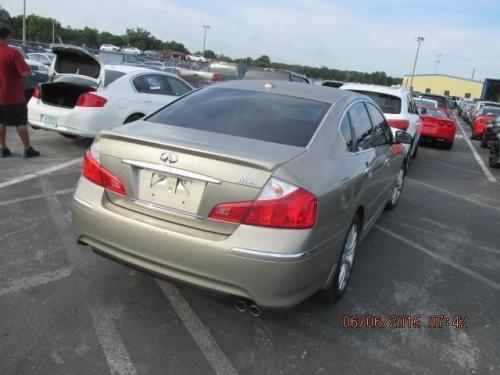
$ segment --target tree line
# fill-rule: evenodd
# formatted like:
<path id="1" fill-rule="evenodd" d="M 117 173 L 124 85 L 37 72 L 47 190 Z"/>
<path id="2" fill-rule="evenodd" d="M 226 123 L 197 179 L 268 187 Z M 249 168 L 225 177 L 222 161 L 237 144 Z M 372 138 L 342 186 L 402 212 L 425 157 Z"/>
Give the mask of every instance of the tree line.
<path id="1" fill-rule="evenodd" d="M 127 28 L 124 35 L 118 35 L 88 27 L 80 29 L 69 26 L 64 27 L 56 20 L 35 15 L 28 15 L 26 31 L 27 40 L 45 43 L 52 43 L 52 31 L 54 26 L 56 44 L 60 42 L 98 49 L 101 44 L 111 44 L 119 46 L 133 46 L 145 50 L 172 50 L 188 54 L 191 52 L 181 43 L 174 41 L 164 41 L 157 38 L 148 31 L 141 28 Z M 266 54 L 254 59 L 250 57 L 233 59 L 223 54 L 218 54 L 211 50 L 207 50 L 203 53 L 206 58 L 238 63 L 253 66 L 291 70 L 305 75 L 311 78 L 386 85 L 387 86 L 401 84 L 402 79 L 388 76 L 384 71 L 378 71 L 370 73 L 348 70 L 331 69 L 325 66 L 317 67 L 273 62 Z M 22 39 L 22 16 L 12 16 L 0 6 L 0 23 L 9 26 L 13 33 L 13 38 Z M 194 55 L 202 55 L 199 50 Z"/>

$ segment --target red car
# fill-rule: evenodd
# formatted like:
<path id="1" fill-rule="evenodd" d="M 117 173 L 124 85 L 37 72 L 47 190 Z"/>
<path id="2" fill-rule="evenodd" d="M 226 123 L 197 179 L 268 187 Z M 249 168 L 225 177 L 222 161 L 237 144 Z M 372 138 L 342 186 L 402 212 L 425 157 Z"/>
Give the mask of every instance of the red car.
<path id="1" fill-rule="evenodd" d="M 496 107 L 488 107 L 486 106 L 481 108 L 478 112 L 472 125 L 472 132 L 471 139 L 480 139 L 482 136 L 488 124 L 495 122 L 497 116 L 500 116 L 500 108 Z"/>
<path id="2" fill-rule="evenodd" d="M 442 143 L 445 149 L 451 149 L 452 147 L 456 132 L 456 125 L 454 120 L 447 117 L 445 113 L 437 108 L 431 108 L 419 107 L 420 117 L 423 123 L 423 126 L 421 134 L 421 139 L 430 139 Z"/>

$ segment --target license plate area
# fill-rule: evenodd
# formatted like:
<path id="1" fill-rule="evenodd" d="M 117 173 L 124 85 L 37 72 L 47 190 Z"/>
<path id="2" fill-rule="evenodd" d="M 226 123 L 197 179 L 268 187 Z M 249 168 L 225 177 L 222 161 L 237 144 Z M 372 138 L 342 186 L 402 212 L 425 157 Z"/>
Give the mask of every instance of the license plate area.
<path id="1" fill-rule="evenodd" d="M 182 177 L 160 172 L 142 169 L 139 174 L 139 185 L 138 198 L 142 201 L 149 202 L 155 205 L 196 214 L 198 211 L 203 194 L 206 186 L 206 182 Z"/>
<path id="2" fill-rule="evenodd" d="M 57 127 L 57 118 L 53 116 L 43 115 L 42 114 L 41 120 L 43 125 L 50 127 Z"/>

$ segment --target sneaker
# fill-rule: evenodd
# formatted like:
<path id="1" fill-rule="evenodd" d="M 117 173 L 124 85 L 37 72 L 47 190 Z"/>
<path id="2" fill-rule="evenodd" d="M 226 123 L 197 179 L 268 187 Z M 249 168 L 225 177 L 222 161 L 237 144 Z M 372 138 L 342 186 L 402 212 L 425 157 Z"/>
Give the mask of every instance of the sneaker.
<path id="1" fill-rule="evenodd" d="M 6 148 L 0 148 L 0 157 L 6 157 L 11 156 L 11 152 L 9 148 L 5 147 Z"/>
<path id="2" fill-rule="evenodd" d="M 24 158 L 30 158 L 40 156 L 40 152 L 35 150 L 31 147 L 29 149 L 25 149 L 24 152 Z"/>

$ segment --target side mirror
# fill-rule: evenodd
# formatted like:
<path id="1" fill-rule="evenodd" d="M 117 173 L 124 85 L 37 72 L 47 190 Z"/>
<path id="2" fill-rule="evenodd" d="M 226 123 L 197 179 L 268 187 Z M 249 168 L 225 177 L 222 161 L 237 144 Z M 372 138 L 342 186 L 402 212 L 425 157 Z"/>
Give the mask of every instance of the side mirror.
<path id="1" fill-rule="evenodd" d="M 397 131 L 395 135 L 395 142 L 393 143 L 400 144 L 411 144 L 412 142 L 413 137 L 408 133 L 404 131 Z"/>

